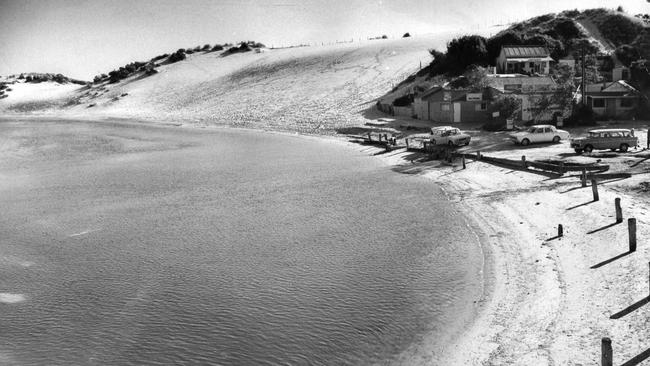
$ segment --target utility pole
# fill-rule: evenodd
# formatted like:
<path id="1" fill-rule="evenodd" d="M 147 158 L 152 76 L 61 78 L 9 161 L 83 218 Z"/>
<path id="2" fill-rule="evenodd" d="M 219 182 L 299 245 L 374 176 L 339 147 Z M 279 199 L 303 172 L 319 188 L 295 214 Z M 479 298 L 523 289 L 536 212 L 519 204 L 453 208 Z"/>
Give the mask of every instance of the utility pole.
<path id="1" fill-rule="evenodd" d="M 582 98 L 581 100 L 583 105 L 586 105 L 586 97 L 585 84 L 586 86 L 585 80 L 586 76 L 585 71 L 585 55 L 584 46 L 582 49 L 582 63 L 581 61 L 582 67 L 582 73 L 581 86 Z"/>

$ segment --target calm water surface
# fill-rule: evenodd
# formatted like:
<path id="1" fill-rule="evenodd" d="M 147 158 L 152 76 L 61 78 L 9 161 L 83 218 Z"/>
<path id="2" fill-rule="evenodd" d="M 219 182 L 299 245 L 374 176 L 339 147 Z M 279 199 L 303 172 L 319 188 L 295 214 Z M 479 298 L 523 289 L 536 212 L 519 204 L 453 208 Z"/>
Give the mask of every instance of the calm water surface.
<path id="1" fill-rule="evenodd" d="M 150 364 L 281 365 L 339 365 L 400 364 L 435 360 L 441 348 L 477 296 L 481 260 L 476 239 L 454 206 L 434 184 L 420 177 L 398 174 L 366 154 L 317 140 L 258 132 L 154 127 L 123 123 L 0 121 L 0 327 L 0 365 L 146 365 Z"/>

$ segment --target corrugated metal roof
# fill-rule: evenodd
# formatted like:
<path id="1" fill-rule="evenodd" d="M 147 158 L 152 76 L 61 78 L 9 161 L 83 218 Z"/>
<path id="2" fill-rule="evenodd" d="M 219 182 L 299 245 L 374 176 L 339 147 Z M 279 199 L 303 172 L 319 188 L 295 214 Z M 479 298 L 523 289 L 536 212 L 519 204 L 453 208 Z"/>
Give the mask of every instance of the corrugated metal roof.
<path id="1" fill-rule="evenodd" d="M 507 58 L 516 57 L 520 58 L 523 57 L 548 57 L 550 54 L 546 47 L 542 46 L 522 46 L 503 46 L 502 48 Z"/>

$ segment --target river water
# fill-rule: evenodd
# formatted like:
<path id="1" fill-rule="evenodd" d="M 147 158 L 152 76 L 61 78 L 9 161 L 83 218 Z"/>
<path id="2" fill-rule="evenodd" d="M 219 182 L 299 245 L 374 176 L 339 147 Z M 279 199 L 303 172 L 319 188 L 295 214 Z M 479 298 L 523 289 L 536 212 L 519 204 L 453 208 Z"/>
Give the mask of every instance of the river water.
<path id="1" fill-rule="evenodd" d="M 375 158 L 344 145 L 317 139 L 242 130 L 163 127 L 121 122 L 21 121 L 0 121 L 0 337 L 0 363 L 11 365 L 201 365 L 332 365 L 409 364 L 435 361 L 452 334 L 471 316 L 472 302 L 480 296 L 481 253 L 476 238 L 457 209 L 432 182 L 418 176 L 398 174 Z"/>

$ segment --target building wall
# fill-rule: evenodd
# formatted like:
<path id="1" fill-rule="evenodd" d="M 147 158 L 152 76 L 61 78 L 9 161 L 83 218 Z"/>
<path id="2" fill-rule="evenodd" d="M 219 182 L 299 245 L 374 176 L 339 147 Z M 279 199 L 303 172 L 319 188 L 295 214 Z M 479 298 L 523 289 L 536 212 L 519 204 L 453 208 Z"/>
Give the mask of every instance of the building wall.
<path id="1" fill-rule="evenodd" d="M 394 106 L 393 105 L 394 115 L 397 116 L 401 116 L 412 117 L 414 113 L 414 109 L 413 106 L 402 107 Z"/>
<path id="2" fill-rule="evenodd" d="M 631 99 L 630 105 L 624 106 L 624 98 L 618 97 L 605 97 L 601 98 L 590 96 L 588 96 L 588 102 L 595 114 L 602 117 L 621 118 L 627 118 L 633 115 L 638 105 L 638 99 Z M 604 101 L 601 107 L 594 106 L 596 98 Z"/>
<path id="3" fill-rule="evenodd" d="M 487 109 L 489 108 L 489 102 L 473 102 L 464 101 L 460 102 L 461 108 L 461 122 L 487 122 L 489 117 L 489 113 Z M 486 109 L 482 111 L 480 108 L 482 103 L 485 103 Z"/>

